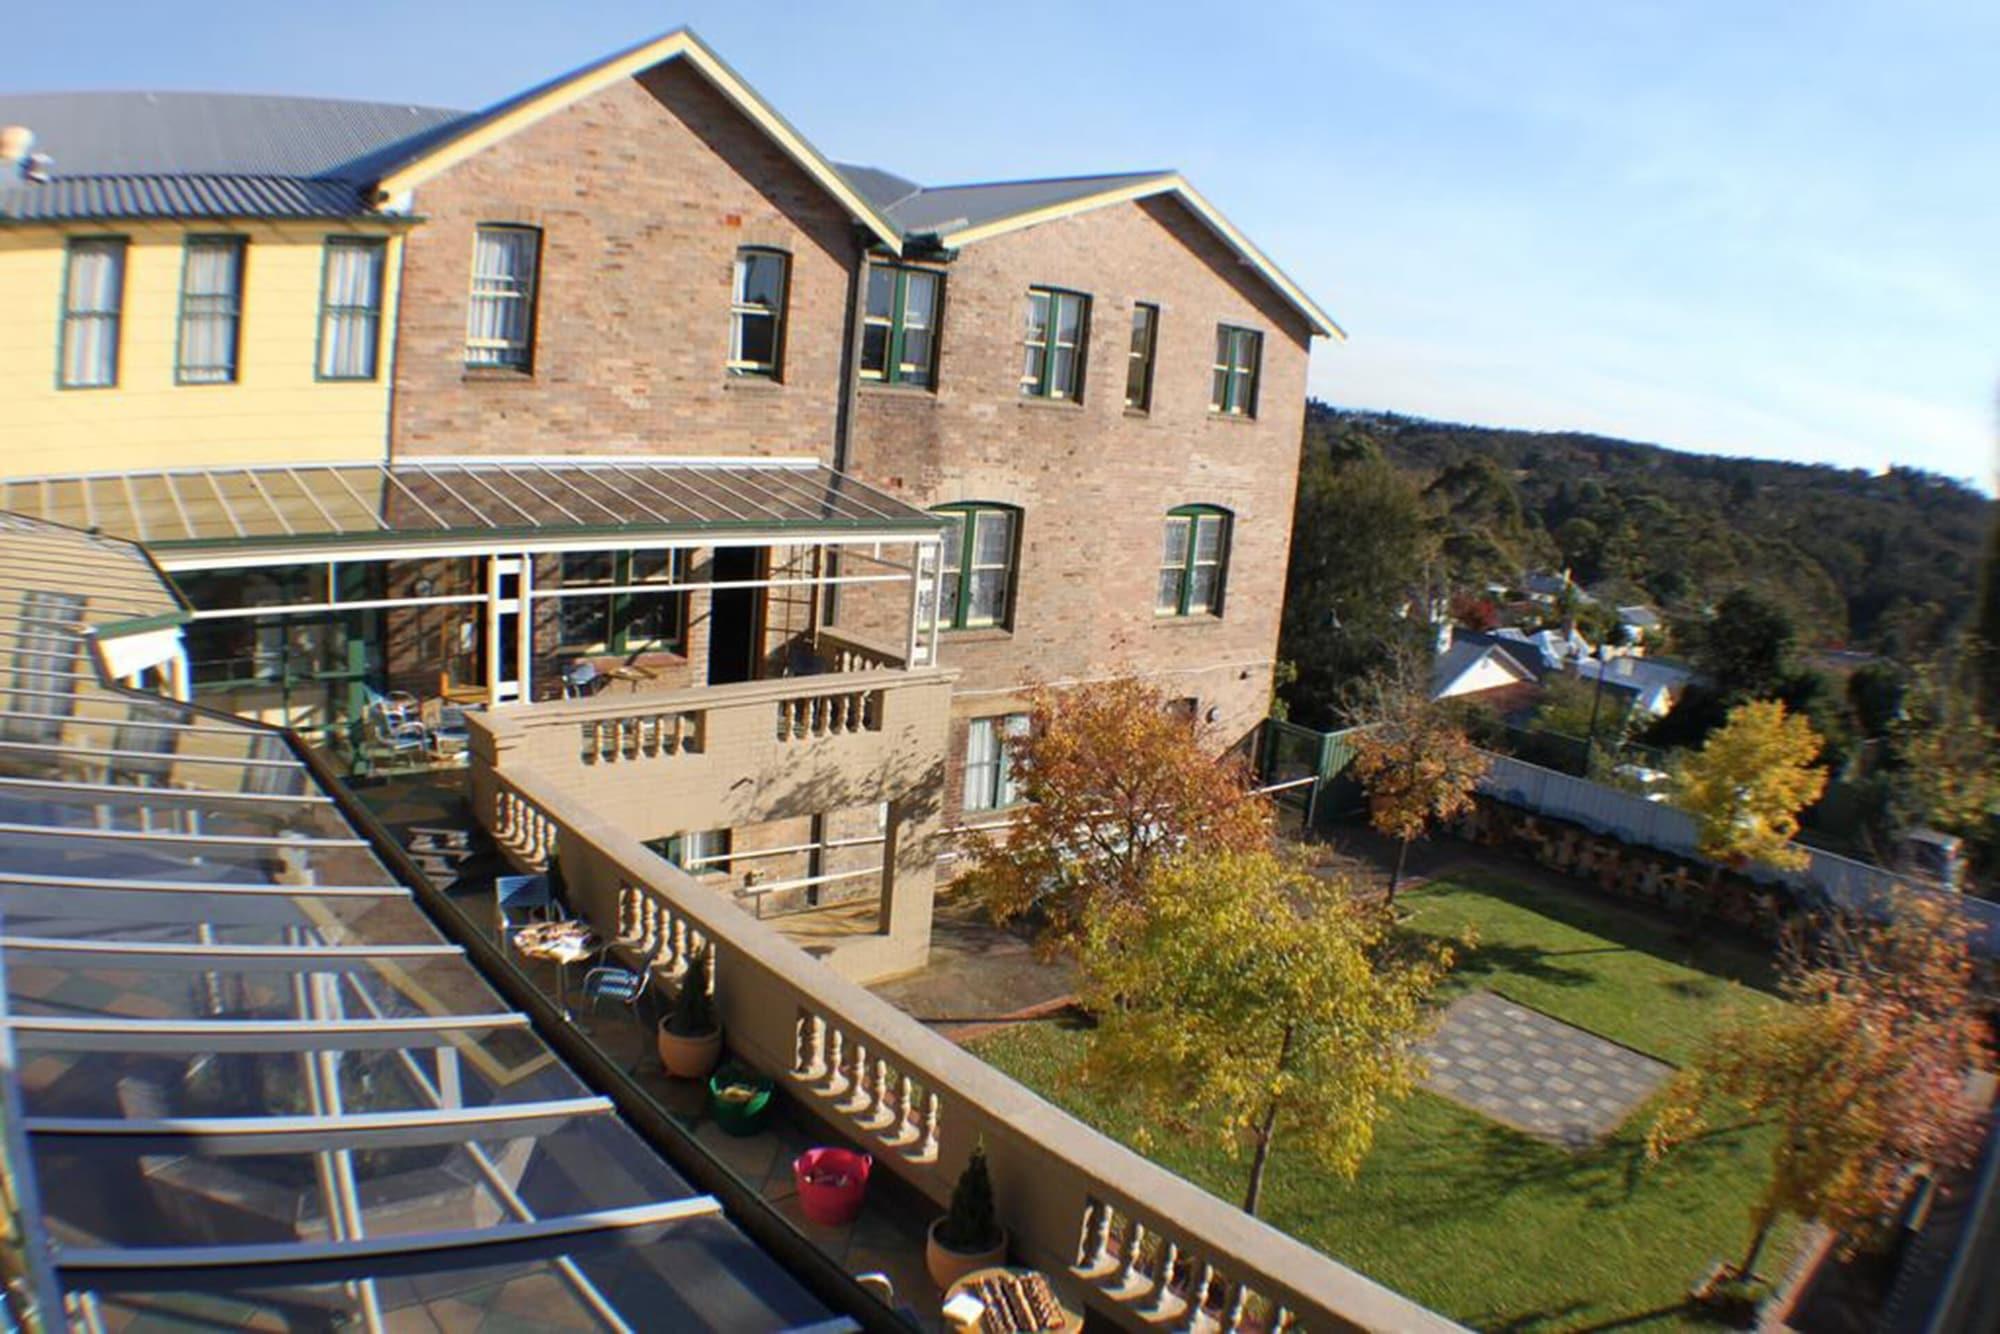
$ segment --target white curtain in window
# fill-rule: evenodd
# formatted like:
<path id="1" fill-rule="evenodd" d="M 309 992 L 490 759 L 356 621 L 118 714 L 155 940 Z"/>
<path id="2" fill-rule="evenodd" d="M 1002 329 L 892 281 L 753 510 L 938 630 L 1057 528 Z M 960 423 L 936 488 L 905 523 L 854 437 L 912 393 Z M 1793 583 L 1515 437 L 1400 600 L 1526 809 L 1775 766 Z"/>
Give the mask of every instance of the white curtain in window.
<path id="1" fill-rule="evenodd" d="M 194 382 L 226 382 L 235 379 L 242 249 L 231 241 L 190 241 L 185 254 L 180 332 L 179 378 Z"/>
<path id="2" fill-rule="evenodd" d="M 106 240 L 76 242 L 70 247 L 62 351 L 62 384 L 77 387 L 107 386 L 116 383 L 118 342 L 122 300 L 124 247 L 121 242 Z"/>
<path id="3" fill-rule="evenodd" d="M 473 365 L 527 366 L 538 235 L 523 228 L 481 228 L 476 237 L 471 296 L 468 313 L 466 361 Z"/>
<path id="4" fill-rule="evenodd" d="M 325 378 L 348 379 L 371 379 L 376 375 L 385 247 L 378 243 L 330 243 L 326 256 L 320 347 L 320 375 Z"/>

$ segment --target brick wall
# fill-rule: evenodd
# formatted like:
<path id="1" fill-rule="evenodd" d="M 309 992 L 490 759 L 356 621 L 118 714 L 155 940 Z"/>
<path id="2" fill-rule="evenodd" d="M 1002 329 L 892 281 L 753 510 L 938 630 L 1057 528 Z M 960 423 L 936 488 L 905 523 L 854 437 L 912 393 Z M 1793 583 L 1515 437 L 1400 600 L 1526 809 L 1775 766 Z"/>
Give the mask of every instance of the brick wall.
<path id="1" fill-rule="evenodd" d="M 853 225 L 842 208 L 697 74 L 676 63 L 628 80 L 556 113 L 440 174 L 416 191 L 415 210 L 428 220 L 414 230 L 405 249 L 391 439 L 397 454 L 617 452 L 716 454 L 829 453 L 835 428 L 850 280 L 857 254 Z M 474 232 L 481 222 L 529 224 L 544 229 L 533 374 L 466 372 L 463 355 Z M 728 377 L 729 308 L 736 250 L 745 245 L 773 246 L 792 255 L 782 384 Z"/>
<path id="2" fill-rule="evenodd" d="M 1015 708 L 1013 693 L 1024 681 L 1069 681 L 1133 672 L 1151 677 L 1171 697 L 1195 696 L 1226 744 L 1246 734 L 1266 713 L 1288 551 L 1308 359 L 1307 326 L 1178 203 L 1159 198 L 1105 208 L 970 245 L 948 267 L 936 392 L 864 385 L 857 391 L 850 470 L 917 505 L 983 499 L 1021 507 L 1020 559 L 1012 629 L 946 633 L 940 661 L 963 672 L 956 695 L 953 773 L 962 759 L 964 719 Z M 1168 509 L 1193 502 L 1223 506 L 1235 515 L 1225 605 L 1220 617 L 1161 619 L 1153 611 L 1162 522 Z M 1032 285 L 1064 286 L 1093 297 L 1082 403 L 1052 404 L 1022 398 L 1018 387 L 1027 288 Z M 1216 324 L 1253 326 L 1265 332 L 1256 420 L 1220 419 L 1208 410 Z M 1140 301 L 1160 307 L 1152 406 L 1146 414 L 1128 412 L 1123 402 L 1132 307 Z"/>

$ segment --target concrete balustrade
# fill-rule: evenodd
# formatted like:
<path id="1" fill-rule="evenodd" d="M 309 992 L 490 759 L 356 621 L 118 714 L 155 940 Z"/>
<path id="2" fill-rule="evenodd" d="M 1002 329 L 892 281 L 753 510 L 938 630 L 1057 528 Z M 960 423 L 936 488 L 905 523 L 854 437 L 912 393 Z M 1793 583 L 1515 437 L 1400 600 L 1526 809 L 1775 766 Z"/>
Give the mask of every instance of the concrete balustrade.
<path id="1" fill-rule="evenodd" d="M 473 777 L 483 813 L 529 831 L 552 827 L 575 909 L 666 971 L 676 971 L 699 943 L 712 945 L 717 1006 L 731 1052 L 779 1080 L 795 1101 L 877 1155 L 878 1162 L 942 1206 L 975 1143 L 986 1146 L 1000 1210 L 1018 1258 L 1065 1280 L 1070 1294 L 1129 1328 L 1445 1331 L 1457 1327 L 1123 1148 L 910 1018 L 650 852 L 593 800 L 538 765 L 510 761 L 504 776 L 491 769 L 496 737 L 475 739 Z M 907 809 L 892 817 L 891 857 L 897 856 L 895 830 L 927 818 Z M 496 753 L 519 757 L 518 743 Z"/>
<path id="2" fill-rule="evenodd" d="M 901 669 L 906 666 L 903 649 L 884 645 L 853 631 L 835 628 L 822 628 L 816 632 L 815 649 L 823 665 L 830 671 L 844 673 L 874 670 Z"/>

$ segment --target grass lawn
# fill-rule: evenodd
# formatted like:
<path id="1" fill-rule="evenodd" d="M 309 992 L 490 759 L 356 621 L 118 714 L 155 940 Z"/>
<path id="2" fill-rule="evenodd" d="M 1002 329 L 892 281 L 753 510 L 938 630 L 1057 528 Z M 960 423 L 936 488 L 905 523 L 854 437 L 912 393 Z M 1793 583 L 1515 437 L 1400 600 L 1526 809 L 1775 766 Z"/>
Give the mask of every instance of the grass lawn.
<path id="1" fill-rule="evenodd" d="M 1355 1182 L 1345 1182 L 1276 1145 L 1261 1212 L 1274 1225 L 1458 1321 L 1482 1328 L 1573 1329 L 1658 1313 L 1642 1327 L 1667 1328 L 1689 1319 L 1678 1310 L 1686 1289 L 1716 1256 L 1735 1257 L 1747 1240 L 1747 1205 L 1762 1175 L 1761 1132 L 1717 1132 L 1649 1170 L 1642 1150 L 1649 1109 L 1641 1108 L 1609 1141 L 1576 1154 L 1520 1134 L 1421 1091 L 1380 1126 L 1374 1150 Z M 1465 873 L 1401 895 L 1412 929 L 1455 938 L 1471 926 L 1479 943 L 1461 954 L 1453 989 L 1486 988 L 1669 1062 L 1684 1061 L 1729 1006 L 1767 1004 L 1768 962 L 1755 951 L 1719 944 L 1697 952 L 1690 967 L 1670 930 L 1653 918 L 1579 891 Z M 978 1054 L 1112 1135 L 1130 1141 L 1138 1126 L 1125 1107 L 1070 1086 L 1063 1076 L 1089 1037 L 1077 1026 L 1048 1022 L 1003 1032 L 975 1043 Z M 1240 1200 L 1248 1163 L 1208 1144 L 1163 1135 L 1147 1148 L 1158 1161 L 1226 1199 Z"/>

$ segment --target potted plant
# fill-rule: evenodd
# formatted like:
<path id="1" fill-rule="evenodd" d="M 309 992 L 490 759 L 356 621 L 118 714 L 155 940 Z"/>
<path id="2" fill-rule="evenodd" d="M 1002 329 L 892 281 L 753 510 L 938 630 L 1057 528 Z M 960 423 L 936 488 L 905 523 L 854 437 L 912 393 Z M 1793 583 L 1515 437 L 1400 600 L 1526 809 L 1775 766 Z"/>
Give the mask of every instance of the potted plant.
<path id="1" fill-rule="evenodd" d="M 940 1290 L 948 1290 L 956 1281 L 977 1270 L 1000 1265 L 1005 1261 L 1007 1240 L 1004 1228 L 998 1223 L 984 1143 L 976 1144 L 954 1187 L 948 1212 L 931 1224 L 927 1238 L 925 1266 Z"/>
<path id="2" fill-rule="evenodd" d="M 715 1070 L 721 1055 L 721 1034 L 710 990 L 711 962 L 710 947 L 704 944 L 692 957 L 685 972 L 671 1012 L 660 1021 L 657 1036 L 658 1053 L 668 1075 L 686 1079 L 705 1079 Z"/>

